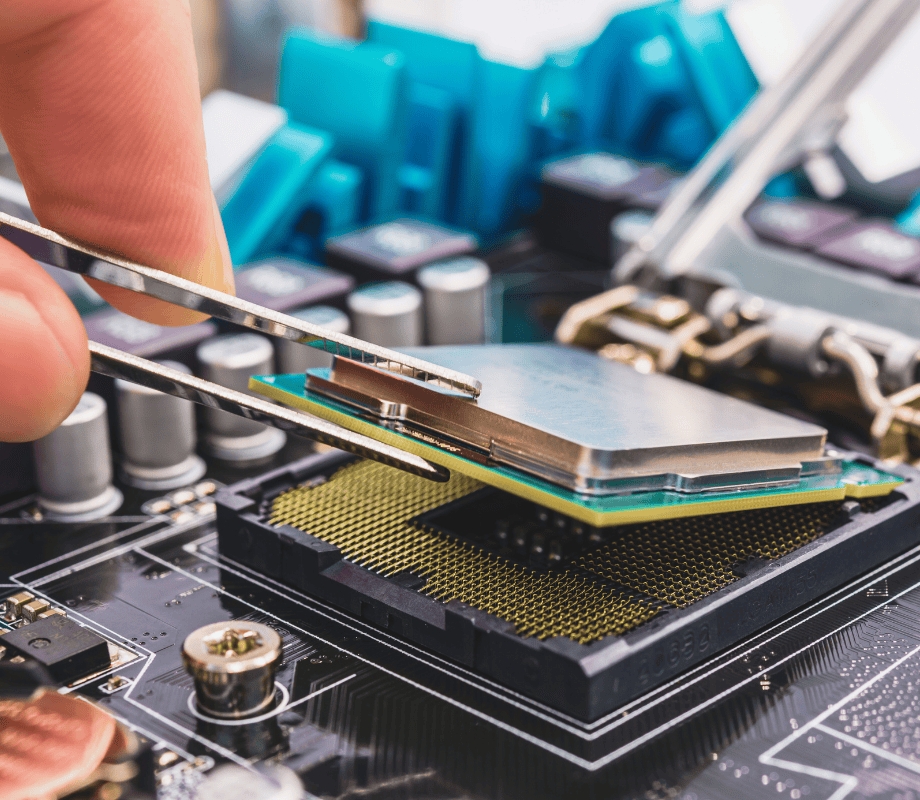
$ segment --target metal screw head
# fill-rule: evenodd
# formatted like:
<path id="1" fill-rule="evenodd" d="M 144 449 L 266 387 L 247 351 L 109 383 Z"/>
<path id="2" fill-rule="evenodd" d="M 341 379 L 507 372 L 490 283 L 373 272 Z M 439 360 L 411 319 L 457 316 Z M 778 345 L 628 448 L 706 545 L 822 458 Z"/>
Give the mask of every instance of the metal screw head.
<path id="1" fill-rule="evenodd" d="M 206 680 L 221 680 L 221 676 L 275 667 L 281 661 L 282 641 L 278 633 L 266 625 L 253 622 L 232 620 L 203 626 L 190 633 L 183 644 L 182 655 L 187 668 L 198 678 Z"/>
<path id="2" fill-rule="evenodd" d="M 199 709 L 211 716 L 223 718 L 238 718 L 254 714 L 271 703 L 274 693 L 274 676 L 283 656 L 281 635 L 267 625 L 247 621 L 233 620 L 214 623 L 197 629 L 186 637 L 182 650 L 183 662 L 194 678 L 196 701 Z"/>
<path id="3" fill-rule="evenodd" d="M 210 654 L 223 656 L 227 658 L 242 656 L 256 648 L 261 646 L 263 642 L 257 631 L 250 629 L 227 628 L 223 630 L 219 630 L 202 638 L 205 646 Z"/>

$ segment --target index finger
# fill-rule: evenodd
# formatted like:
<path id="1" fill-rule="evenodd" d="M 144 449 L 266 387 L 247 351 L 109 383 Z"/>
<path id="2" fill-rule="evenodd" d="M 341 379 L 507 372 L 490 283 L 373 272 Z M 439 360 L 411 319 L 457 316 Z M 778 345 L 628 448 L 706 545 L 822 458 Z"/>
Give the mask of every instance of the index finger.
<path id="1" fill-rule="evenodd" d="M 39 222 L 61 233 L 223 291 L 232 291 L 232 269 L 219 214 L 210 189 L 188 3 L 181 0 L 35 0 L 0 0 L 0 127 Z M 198 321 L 201 315 L 113 287 L 96 285 L 100 294 L 119 309 L 157 324 L 177 325 Z"/>

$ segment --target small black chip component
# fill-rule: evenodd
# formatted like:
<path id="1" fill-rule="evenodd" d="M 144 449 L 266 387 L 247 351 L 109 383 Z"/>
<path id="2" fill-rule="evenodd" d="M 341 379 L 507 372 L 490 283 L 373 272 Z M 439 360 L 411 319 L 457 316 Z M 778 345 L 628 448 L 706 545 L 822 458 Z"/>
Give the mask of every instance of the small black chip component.
<path id="1" fill-rule="evenodd" d="M 834 238 L 835 233 L 852 221 L 856 215 L 853 211 L 832 205 L 804 200 L 768 199 L 757 203 L 748 211 L 745 218 L 752 229 L 761 238 L 794 248 L 813 249 L 821 246 Z"/>
<path id="2" fill-rule="evenodd" d="M 655 209 L 661 205 L 678 177 L 661 166 L 639 163 L 627 158 L 604 152 L 589 152 L 549 162 L 543 169 L 541 180 L 541 207 L 535 221 L 538 238 L 546 247 L 607 265 L 611 256 L 611 223 L 615 216 L 629 209 Z"/>
<path id="3" fill-rule="evenodd" d="M 478 240 L 468 232 L 411 218 L 402 218 L 354 231 L 331 238 L 326 243 L 328 265 L 364 280 L 410 280 L 416 269 L 436 261 L 472 254 L 478 247 Z"/>
<path id="4" fill-rule="evenodd" d="M 281 257 L 274 257 L 245 266 L 235 272 L 236 295 L 240 298 L 273 310 L 287 313 L 291 310 L 320 303 L 334 304 L 354 288 L 354 281 L 350 276 L 334 270 Z"/>
<path id="5" fill-rule="evenodd" d="M 850 225 L 817 251 L 819 255 L 869 273 L 873 273 L 895 280 L 920 280 L 920 242 L 916 237 L 904 234 L 886 221 L 867 221 Z"/>
<path id="6" fill-rule="evenodd" d="M 64 616 L 56 615 L 22 627 L 0 636 L 0 646 L 5 647 L 7 657 L 20 656 L 41 663 L 55 680 L 61 683 L 69 683 L 79 678 L 108 667 L 111 662 L 106 640 Z"/>

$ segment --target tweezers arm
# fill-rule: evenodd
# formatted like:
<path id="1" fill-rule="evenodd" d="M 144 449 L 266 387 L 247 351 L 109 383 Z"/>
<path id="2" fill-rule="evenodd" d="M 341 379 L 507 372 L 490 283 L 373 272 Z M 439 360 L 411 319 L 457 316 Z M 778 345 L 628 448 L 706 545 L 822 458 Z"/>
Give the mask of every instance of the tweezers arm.
<path id="1" fill-rule="evenodd" d="M 9 240 L 35 259 L 62 269 L 155 298 L 274 336 L 308 344 L 338 356 L 371 364 L 381 369 L 394 372 L 443 388 L 475 397 L 481 393 L 481 383 L 473 377 L 426 362 L 259 306 L 230 295 L 156 269 L 137 264 L 87 247 L 34 224 L 0 213 L 0 237 Z"/>
<path id="2" fill-rule="evenodd" d="M 273 404 L 265 400 L 209 382 L 148 360 L 90 341 L 91 370 L 97 373 L 143 385 L 162 392 L 212 408 L 225 411 L 379 462 L 428 479 L 443 482 L 449 478 L 449 471 L 419 457 L 295 410 Z"/>

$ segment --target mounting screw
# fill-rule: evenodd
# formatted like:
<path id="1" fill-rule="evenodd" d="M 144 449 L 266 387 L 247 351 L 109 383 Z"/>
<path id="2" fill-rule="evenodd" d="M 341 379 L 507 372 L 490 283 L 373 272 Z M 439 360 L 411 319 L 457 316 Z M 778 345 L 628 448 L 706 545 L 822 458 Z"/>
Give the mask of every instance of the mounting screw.
<path id="1" fill-rule="evenodd" d="M 183 662 L 195 681 L 196 702 L 201 713 L 220 718 L 240 718 L 256 714 L 264 710 L 273 702 L 275 672 L 282 659 L 282 640 L 277 632 L 265 625 L 252 622 L 230 621 L 210 624 L 193 631 L 185 640 L 182 650 Z"/>

